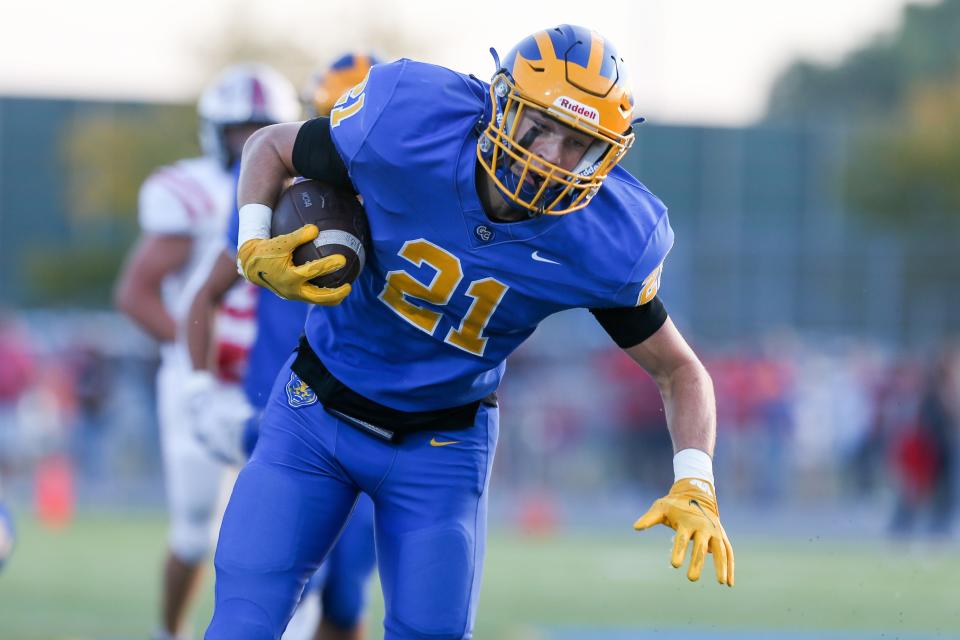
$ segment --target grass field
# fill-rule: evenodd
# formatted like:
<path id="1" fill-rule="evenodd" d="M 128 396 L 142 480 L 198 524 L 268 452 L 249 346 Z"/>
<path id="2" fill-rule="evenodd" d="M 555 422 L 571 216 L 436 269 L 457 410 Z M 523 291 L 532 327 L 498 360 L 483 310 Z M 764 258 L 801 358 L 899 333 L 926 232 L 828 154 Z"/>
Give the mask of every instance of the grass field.
<path id="1" fill-rule="evenodd" d="M 956 545 L 910 549 L 886 543 L 792 539 L 733 538 L 737 559 L 737 587 L 728 590 L 711 581 L 692 584 L 668 565 L 670 532 L 665 530 L 639 535 L 626 531 L 592 535 L 575 533 L 536 539 L 503 532 L 493 534 L 489 542 L 485 575 L 475 638 L 505 640 L 619 640 L 648 637 L 676 640 L 692 638 L 960 638 L 960 550 Z M 157 583 L 163 544 L 163 521 L 161 515 L 83 514 L 65 531 L 47 531 L 20 513 L 18 546 L 0 579 L 0 640 L 110 640 L 147 638 L 156 621 Z M 378 593 L 372 598 L 370 637 L 380 637 L 381 606 Z M 195 636 L 200 638 L 212 605 L 207 595 L 195 615 Z"/>

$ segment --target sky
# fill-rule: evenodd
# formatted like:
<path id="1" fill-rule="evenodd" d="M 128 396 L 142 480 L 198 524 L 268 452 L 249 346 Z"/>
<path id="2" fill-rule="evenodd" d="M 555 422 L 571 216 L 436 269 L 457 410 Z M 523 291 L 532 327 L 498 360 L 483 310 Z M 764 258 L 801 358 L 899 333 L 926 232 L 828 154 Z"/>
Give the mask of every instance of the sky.
<path id="1" fill-rule="evenodd" d="M 310 70 L 345 50 L 374 48 L 388 58 L 406 55 L 488 78 L 494 69 L 488 50 L 493 45 L 502 54 L 529 33 L 564 22 L 589 26 L 614 41 L 630 70 L 639 112 L 653 122 L 736 126 L 751 122 L 762 114 L 768 92 L 777 74 L 798 57 L 821 62 L 836 62 L 847 52 L 893 31 L 906 4 L 931 4 L 934 0 L 555 0 L 551 2 L 428 0 L 355 0 L 345 3 L 296 0 L 123 0 L 47 1 L 0 0 L 0 95 L 31 95 L 192 102 L 218 66 L 233 57 L 229 51 L 260 51 L 299 85 Z"/>

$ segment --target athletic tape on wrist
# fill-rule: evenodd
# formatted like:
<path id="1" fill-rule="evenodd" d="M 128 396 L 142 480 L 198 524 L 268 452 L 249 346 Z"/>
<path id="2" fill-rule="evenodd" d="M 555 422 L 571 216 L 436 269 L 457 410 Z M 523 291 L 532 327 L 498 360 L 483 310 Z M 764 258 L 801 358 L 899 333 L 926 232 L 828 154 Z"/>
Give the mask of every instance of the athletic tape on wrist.
<path id="1" fill-rule="evenodd" d="M 675 478 L 675 482 L 684 478 L 695 478 L 705 480 L 714 485 L 714 479 L 712 461 L 711 457 L 706 453 L 698 449 L 689 448 L 680 451 L 674 456 L 673 461 Z"/>
<path id="2" fill-rule="evenodd" d="M 272 214 L 272 209 L 265 205 L 257 203 L 249 203 L 242 206 L 239 210 L 238 250 L 247 241 L 253 239 L 263 239 L 270 238 L 270 233 Z"/>

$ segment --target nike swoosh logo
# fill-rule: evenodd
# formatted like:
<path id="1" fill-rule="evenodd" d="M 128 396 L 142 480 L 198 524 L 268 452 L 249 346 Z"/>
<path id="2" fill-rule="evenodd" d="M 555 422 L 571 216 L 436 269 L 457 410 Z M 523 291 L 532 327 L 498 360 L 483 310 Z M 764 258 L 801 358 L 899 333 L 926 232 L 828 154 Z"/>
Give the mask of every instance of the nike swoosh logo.
<path id="1" fill-rule="evenodd" d="M 430 440 L 430 445 L 434 447 L 440 447 L 460 443 L 460 441 L 438 441 L 435 437 Z"/>
<path id="2" fill-rule="evenodd" d="M 694 499 L 690 499 L 688 504 L 696 507 L 710 523 L 712 528 L 713 526 L 712 520 L 709 515 L 705 511 L 698 501 Z"/>
<path id="3" fill-rule="evenodd" d="M 531 253 L 531 258 L 536 261 L 558 265 L 562 264 L 561 263 L 545 257 L 539 255 L 538 251 L 536 250 Z"/>
<path id="4" fill-rule="evenodd" d="M 265 271 L 258 271 L 258 276 L 269 289 L 276 295 L 281 298 L 285 299 L 283 295 L 281 295 L 279 291 L 269 282 L 265 276 Z"/>

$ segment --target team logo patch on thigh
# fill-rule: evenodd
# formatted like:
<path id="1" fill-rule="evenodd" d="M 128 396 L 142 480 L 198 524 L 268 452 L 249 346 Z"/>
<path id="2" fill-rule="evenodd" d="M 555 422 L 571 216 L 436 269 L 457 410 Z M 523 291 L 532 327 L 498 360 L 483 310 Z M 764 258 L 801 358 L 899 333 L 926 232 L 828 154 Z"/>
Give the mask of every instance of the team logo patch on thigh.
<path id="1" fill-rule="evenodd" d="M 289 405 L 294 408 L 312 405 L 316 403 L 318 399 L 314 391 L 295 373 L 291 372 L 290 379 L 285 388 Z"/>

